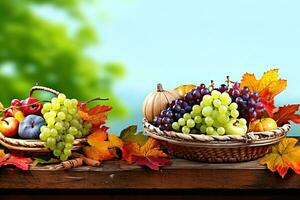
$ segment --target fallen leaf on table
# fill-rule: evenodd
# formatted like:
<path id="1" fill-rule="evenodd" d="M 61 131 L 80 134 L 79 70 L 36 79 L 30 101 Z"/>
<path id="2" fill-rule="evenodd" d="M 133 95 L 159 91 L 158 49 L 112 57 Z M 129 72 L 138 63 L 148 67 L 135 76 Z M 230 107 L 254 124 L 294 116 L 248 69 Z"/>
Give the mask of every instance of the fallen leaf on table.
<path id="1" fill-rule="evenodd" d="M 146 143 L 142 146 L 141 146 L 136 143 L 130 143 L 126 145 L 124 145 L 123 158 L 125 160 L 129 163 L 135 163 L 138 165 L 143 166 L 147 166 L 152 169 L 155 170 L 159 170 L 160 168 L 161 167 L 166 166 L 171 164 L 171 161 L 167 158 L 168 156 L 160 149 L 160 145 L 159 144 L 155 139 L 151 138 L 149 138 Z"/>
<path id="2" fill-rule="evenodd" d="M 272 147 L 272 152 L 263 157 L 259 162 L 263 165 L 267 165 L 267 168 L 271 170 L 273 172 L 277 171 L 282 178 L 284 178 L 290 168 L 295 172 L 295 173 L 300 174 L 300 147 L 295 145 L 298 143 L 298 140 L 294 138 L 286 138 L 276 145 Z"/>
<path id="3" fill-rule="evenodd" d="M 90 122 L 94 125 L 98 125 L 99 126 L 105 124 L 105 122 L 107 119 L 107 114 L 112 108 L 113 107 L 102 105 L 98 105 L 93 107 L 89 109 L 87 105 L 87 103 L 79 103 L 78 106 L 78 112 L 81 118 L 82 119 L 86 121 Z"/>
<path id="4" fill-rule="evenodd" d="M 121 131 L 120 138 L 126 143 L 138 143 L 140 145 L 144 145 L 147 141 L 148 137 L 141 132 L 137 132 L 137 127 L 136 125 L 132 125 Z"/>
<path id="5" fill-rule="evenodd" d="M 300 124 L 300 114 L 295 114 L 298 112 L 300 105 L 300 104 L 296 104 L 292 105 L 286 105 L 282 107 L 279 107 L 278 111 L 273 114 L 273 119 L 277 122 L 278 126 L 282 126 L 282 125 L 287 123 L 291 121 L 297 124 Z"/>
<path id="6" fill-rule="evenodd" d="M 105 137 L 101 136 L 107 134 L 108 127 L 103 127 L 94 135 L 92 135 L 88 137 L 88 142 L 91 146 L 84 147 L 83 150 L 86 157 L 97 161 L 111 160 L 117 157 L 116 149 L 122 149 L 124 143 L 121 139 L 112 133 L 108 135 L 107 141 L 104 140 Z"/>
<path id="7" fill-rule="evenodd" d="M 153 170 L 155 170 L 157 171 L 162 167 L 171 165 L 172 162 L 167 158 L 157 157 L 159 158 L 153 157 L 134 157 L 134 160 L 137 165 L 142 166 L 146 166 Z"/>
<path id="8" fill-rule="evenodd" d="M 20 169 L 25 170 L 29 170 L 30 166 L 30 165 L 32 162 L 31 158 L 23 157 L 25 156 L 21 153 L 9 153 L 4 156 L 0 158 L 0 167 L 6 165 L 13 165 Z"/>
<path id="9" fill-rule="evenodd" d="M 274 108 L 275 108 L 274 103 L 274 98 L 285 89 L 287 85 L 287 81 L 282 79 L 279 79 L 278 71 L 280 70 L 276 69 L 273 69 L 264 73 L 262 77 L 260 79 L 256 79 L 255 75 L 253 74 L 245 73 L 241 81 L 241 88 L 245 87 L 245 86 L 249 87 L 249 88 L 251 92 L 255 91 L 258 92 L 262 103 L 263 103 L 266 110 L 269 116 L 272 117 Z"/>

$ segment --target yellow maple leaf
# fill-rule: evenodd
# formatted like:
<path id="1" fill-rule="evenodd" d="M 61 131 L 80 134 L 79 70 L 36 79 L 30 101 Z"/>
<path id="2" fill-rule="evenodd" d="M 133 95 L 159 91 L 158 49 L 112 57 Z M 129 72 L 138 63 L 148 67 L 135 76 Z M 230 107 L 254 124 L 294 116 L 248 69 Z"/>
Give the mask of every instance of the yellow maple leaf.
<path id="1" fill-rule="evenodd" d="M 277 171 L 283 179 L 287 173 L 289 169 L 289 168 L 293 169 L 295 173 L 300 174 L 300 147 L 295 145 L 298 143 L 298 140 L 294 138 L 286 138 L 276 145 L 272 147 L 272 152 L 263 157 L 259 162 L 263 165 L 267 165 L 267 168 L 271 170 L 273 172 Z"/>
<path id="2" fill-rule="evenodd" d="M 275 96 L 282 92 L 286 87 L 287 85 L 287 81 L 282 79 L 279 79 L 279 75 L 278 74 L 279 70 L 277 69 L 271 69 L 263 74 L 263 75 L 260 79 L 256 79 L 256 78 L 254 74 L 245 73 L 241 81 L 241 88 L 246 87 L 248 87 L 251 92 L 258 92 L 260 97 L 261 101 L 263 104 L 270 117 L 272 117 L 275 106 L 274 105 L 274 100 Z"/>

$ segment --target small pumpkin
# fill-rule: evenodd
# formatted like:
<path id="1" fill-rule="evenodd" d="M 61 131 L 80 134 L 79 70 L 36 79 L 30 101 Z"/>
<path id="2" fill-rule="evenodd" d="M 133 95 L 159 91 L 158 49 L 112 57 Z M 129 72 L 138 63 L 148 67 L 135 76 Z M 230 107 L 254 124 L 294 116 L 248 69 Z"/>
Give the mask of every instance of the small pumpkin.
<path id="1" fill-rule="evenodd" d="M 192 89 L 196 88 L 196 85 L 190 84 L 188 85 L 182 85 L 176 88 L 175 91 L 177 91 L 180 97 L 184 97 L 185 95 L 186 94 L 192 90 Z"/>
<path id="2" fill-rule="evenodd" d="M 249 131 L 258 132 L 268 131 L 275 130 L 277 128 L 277 124 L 275 120 L 271 118 L 264 118 L 262 119 L 258 119 L 254 121 L 250 122 L 249 127 Z"/>
<path id="3" fill-rule="evenodd" d="M 157 83 L 157 91 L 148 94 L 144 101 L 143 106 L 143 110 L 144 118 L 148 120 L 149 122 L 153 122 L 154 117 L 159 115 L 161 111 L 167 108 L 168 104 L 169 104 L 173 101 L 179 98 L 179 97 L 178 93 L 174 90 L 164 90 L 162 86 L 163 85 L 159 83 L 158 85 Z"/>

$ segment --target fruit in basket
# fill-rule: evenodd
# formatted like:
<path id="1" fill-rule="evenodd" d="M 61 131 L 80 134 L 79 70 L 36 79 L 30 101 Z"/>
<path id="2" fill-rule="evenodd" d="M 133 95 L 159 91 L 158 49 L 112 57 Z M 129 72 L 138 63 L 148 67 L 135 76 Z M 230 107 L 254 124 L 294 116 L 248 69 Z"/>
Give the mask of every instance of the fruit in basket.
<path id="1" fill-rule="evenodd" d="M 15 108 L 10 108 L 4 112 L 3 115 L 4 118 L 8 117 L 12 117 L 16 118 L 19 122 L 23 120 L 25 118 L 23 112 Z"/>
<path id="2" fill-rule="evenodd" d="M 226 134 L 231 135 L 235 135 L 242 136 L 246 134 L 247 132 L 247 127 L 246 120 L 242 119 L 231 119 L 228 123 L 225 128 Z"/>
<path id="3" fill-rule="evenodd" d="M 90 122 L 86 122 L 81 119 L 78 112 L 78 101 L 75 99 L 67 99 L 64 94 L 60 93 L 59 95 L 51 100 L 51 103 L 44 103 L 41 113 L 42 112 L 46 122 L 46 125 L 40 128 L 41 133 L 40 135 L 40 139 L 45 142 L 45 146 L 49 148 L 53 151 L 54 156 L 59 157 L 63 161 L 67 160 L 71 153 L 71 152 L 75 138 L 81 138 L 85 136 L 91 131 L 92 125 Z"/>
<path id="4" fill-rule="evenodd" d="M 24 114 L 26 116 L 31 114 L 40 115 L 41 115 L 41 110 L 43 106 L 43 104 L 37 99 L 33 97 L 28 97 L 27 99 L 20 101 L 21 105 L 20 111 L 21 110 Z M 17 100 L 14 100 L 16 101 L 11 103 L 15 104 L 16 103 L 17 105 Z"/>
<path id="5" fill-rule="evenodd" d="M 257 132 L 268 131 L 274 130 L 278 127 L 276 121 L 274 119 L 270 118 L 264 118 L 262 119 L 258 119 L 254 121 L 252 121 L 249 125 L 249 131 Z"/>
<path id="6" fill-rule="evenodd" d="M 154 117 L 159 115 L 160 114 L 162 110 L 166 109 L 167 107 L 171 102 L 179 97 L 178 93 L 174 90 L 164 90 L 161 84 L 158 84 L 157 87 L 157 91 L 150 93 L 145 99 L 143 105 L 143 112 L 145 119 L 146 119 L 150 122 L 153 122 Z"/>
<path id="7" fill-rule="evenodd" d="M 5 117 L 7 118 L 2 118 L 0 122 L 0 132 L 5 136 L 9 137 L 13 137 L 17 135 L 18 131 L 19 121 L 13 117 Z"/>
<path id="8" fill-rule="evenodd" d="M 233 123 L 234 122 L 230 120 L 241 121 L 243 124 L 242 128 L 246 127 L 247 131 L 247 123 L 245 119 L 237 119 L 239 116 L 238 105 L 232 102 L 231 98 L 227 92 L 222 93 L 217 90 L 213 90 L 210 95 L 208 94 L 204 95 L 200 103 L 194 105 L 189 113 L 185 113 L 181 118 L 173 122 L 171 127 L 175 131 L 186 133 L 205 133 L 209 135 L 213 135 L 236 134 L 245 134 L 245 132 L 240 129 L 229 126 Z M 228 126 L 230 127 L 226 128 Z"/>
<path id="9" fill-rule="evenodd" d="M 229 93 L 233 101 L 236 102 L 239 106 L 239 110 L 241 117 L 242 117 L 246 118 L 248 122 L 254 121 L 262 116 L 265 110 L 263 104 L 260 100 L 259 94 L 255 91 L 251 92 L 250 91 L 249 87 L 246 86 L 241 89 L 240 88 L 240 84 L 236 82 L 231 89 L 229 89 L 228 93 Z"/>
<path id="10" fill-rule="evenodd" d="M 153 123 L 154 125 L 158 127 L 162 130 L 166 130 L 168 131 L 172 130 L 172 126 L 173 122 L 178 120 L 183 117 L 186 113 L 190 113 L 191 117 L 192 116 L 196 115 L 194 111 L 192 111 L 192 107 L 195 105 L 199 105 L 202 100 L 202 97 L 207 94 L 210 94 L 210 91 L 206 88 L 205 84 L 202 84 L 196 88 L 193 89 L 189 92 L 182 98 L 177 99 L 173 101 L 172 102 L 168 107 L 168 108 L 162 111 L 159 115 L 154 118 Z M 188 132 L 187 126 L 185 133 L 186 132 Z"/>
<path id="11" fill-rule="evenodd" d="M 43 117 L 36 115 L 27 115 L 24 120 L 19 123 L 18 133 L 21 138 L 26 139 L 38 139 L 40 134 L 40 129 L 45 123 L 45 121 Z"/>
<path id="12" fill-rule="evenodd" d="M 179 95 L 181 98 L 183 97 L 189 92 L 193 89 L 196 88 L 196 85 L 190 84 L 188 85 L 182 85 L 176 88 L 175 91 L 177 91 Z"/>

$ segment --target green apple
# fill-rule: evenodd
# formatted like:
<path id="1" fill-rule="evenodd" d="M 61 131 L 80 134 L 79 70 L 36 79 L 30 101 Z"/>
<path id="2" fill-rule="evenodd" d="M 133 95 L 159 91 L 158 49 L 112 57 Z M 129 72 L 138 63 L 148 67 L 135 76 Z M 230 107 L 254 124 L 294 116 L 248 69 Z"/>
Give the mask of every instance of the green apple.
<path id="1" fill-rule="evenodd" d="M 247 125 L 242 122 L 242 120 L 238 119 L 231 119 L 228 123 L 225 128 L 226 132 L 227 135 L 231 135 L 244 136 L 247 132 Z"/>

